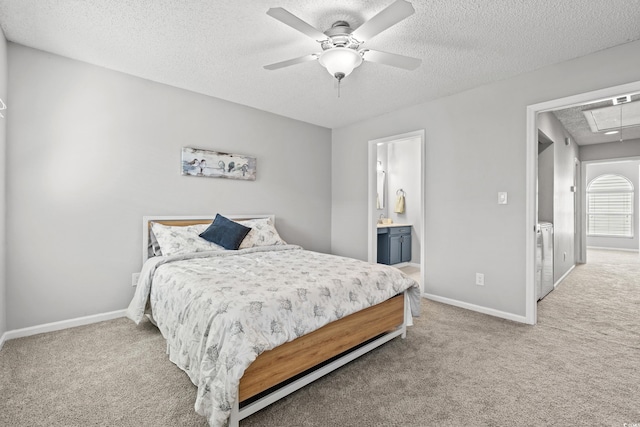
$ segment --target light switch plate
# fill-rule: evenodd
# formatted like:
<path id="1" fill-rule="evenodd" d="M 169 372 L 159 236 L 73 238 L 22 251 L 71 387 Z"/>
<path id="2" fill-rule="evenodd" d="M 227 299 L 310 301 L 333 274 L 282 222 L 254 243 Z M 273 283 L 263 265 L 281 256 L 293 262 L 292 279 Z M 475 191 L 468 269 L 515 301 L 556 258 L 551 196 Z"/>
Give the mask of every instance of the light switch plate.
<path id="1" fill-rule="evenodd" d="M 506 205 L 508 202 L 508 196 L 507 192 L 498 192 L 498 204 L 502 204 Z"/>
<path id="2" fill-rule="evenodd" d="M 133 287 L 137 286 L 140 274 L 141 273 L 133 273 L 132 276 L 132 283 L 131 283 Z"/>

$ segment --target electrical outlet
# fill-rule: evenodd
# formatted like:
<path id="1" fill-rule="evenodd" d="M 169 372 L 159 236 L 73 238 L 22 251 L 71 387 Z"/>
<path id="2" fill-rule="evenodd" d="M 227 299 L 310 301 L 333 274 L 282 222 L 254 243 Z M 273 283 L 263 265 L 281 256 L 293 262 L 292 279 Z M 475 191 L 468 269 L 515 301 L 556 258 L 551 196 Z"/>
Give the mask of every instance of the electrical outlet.
<path id="1" fill-rule="evenodd" d="M 484 274 L 482 273 L 476 273 L 476 285 L 480 286 L 484 286 Z"/>
<path id="2" fill-rule="evenodd" d="M 132 276 L 132 280 L 131 284 L 133 287 L 137 286 L 140 275 L 140 273 L 133 273 Z"/>

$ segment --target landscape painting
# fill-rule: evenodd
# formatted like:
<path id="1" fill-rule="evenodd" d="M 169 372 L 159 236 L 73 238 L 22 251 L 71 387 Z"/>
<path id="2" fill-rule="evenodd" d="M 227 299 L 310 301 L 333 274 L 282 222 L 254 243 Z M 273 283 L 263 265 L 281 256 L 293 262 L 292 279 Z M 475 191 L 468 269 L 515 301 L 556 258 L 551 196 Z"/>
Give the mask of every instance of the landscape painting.
<path id="1" fill-rule="evenodd" d="M 182 175 L 219 178 L 225 178 L 247 180 L 256 180 L 256 158 L 242 155 L 225 153 L 207 150 L 184 147 L 182 150 Z"/>

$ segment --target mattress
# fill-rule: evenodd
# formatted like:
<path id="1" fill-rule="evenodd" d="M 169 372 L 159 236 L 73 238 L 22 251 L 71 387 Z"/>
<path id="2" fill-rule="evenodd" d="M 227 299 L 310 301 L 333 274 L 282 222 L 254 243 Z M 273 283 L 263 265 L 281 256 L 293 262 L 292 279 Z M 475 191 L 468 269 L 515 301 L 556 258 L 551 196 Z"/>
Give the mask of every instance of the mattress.
<path id="1" fill-rule="evenodd" d="M 420 315 L 420 293 L 418 283 L 392 267 L 305 250 L 295 245 L 282 245 L 253 248 L 235 251 L 200 252 L 169 257 L 153 257 L 144 264 L 141 280 L 128 310 L 128 316 L 138 324 L 149 309 L 165 340 L 170 360 L 186 372 L 198 389 L 195 407 L 197 412 L 207 417 L 211 426 L 225 426 L 233 405 L 238 397 L 238 385 L 245 370 L 261 353 L 304 335 L 340 318 L 377 304 L 405 291 L 409 293 L 412 315 Z"/>

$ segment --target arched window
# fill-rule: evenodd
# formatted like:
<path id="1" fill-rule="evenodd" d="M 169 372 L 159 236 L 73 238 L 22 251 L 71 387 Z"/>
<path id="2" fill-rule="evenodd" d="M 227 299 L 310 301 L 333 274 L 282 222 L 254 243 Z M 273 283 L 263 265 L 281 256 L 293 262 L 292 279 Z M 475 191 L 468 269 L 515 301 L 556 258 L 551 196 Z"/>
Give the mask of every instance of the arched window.
<path id="1" fill-rule="evenodd" d="M 597 177 L 590 182 L 587 188 L 587 235 L 592 236 L 623 237 L 633 237 L 633 218 L 634 190 L 631 181 L 623 176 L 611 174 L 605 174 Z"/>

